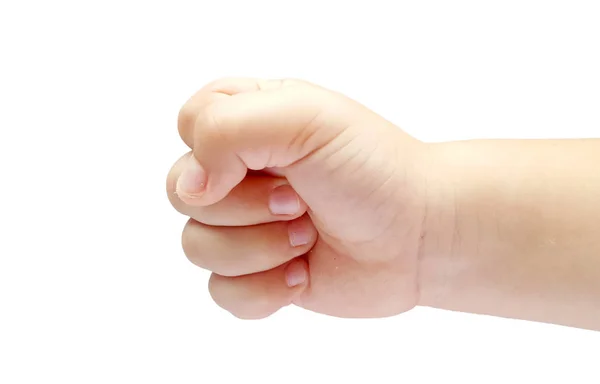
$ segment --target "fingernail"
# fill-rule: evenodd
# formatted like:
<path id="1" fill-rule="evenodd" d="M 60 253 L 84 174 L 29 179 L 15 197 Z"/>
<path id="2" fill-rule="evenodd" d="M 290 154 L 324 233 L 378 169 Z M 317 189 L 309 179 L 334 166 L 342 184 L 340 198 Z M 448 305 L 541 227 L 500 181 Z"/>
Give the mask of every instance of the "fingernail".
<path id="1" fill-rule="evenodd" d="M 269 200 L 269 208 L 272 213 L 276 215 L 292 215 L 298 212 L 300 208 L 300 204 L 298 196 L 291 186 L 287 185 L 283 185 L 274 189 L 271 193 Z"/>
<path id="2" fill-rule="evenodd" d="M 206 173 L 195 157 L 191 156 L 187 162 L 186 167 L 178 179 L 176 189 L 177 193 L 189 197 L 199 197 L 199 195 L 203 193 L 206 187 Z"/>
<path id="3" fill-rule="evenodd" d="M 286 282 L 289 287 L 293 287 L 302 284 L 306 281 L 307 277 L 307 273 L 306 268 L 304 262 L 299 260 L 296 260 L 291 262 L 288 266 L 286 270 Z"/>
<path id="4" fill-rule="evenodd" d="M 300 246 L 308 244 L 311 240 L 312 232 L 304 220 L 300 219 L 301 220 L 294 220 L 288 224 L 288 231 L 290 244 L 294 247 Z"/>

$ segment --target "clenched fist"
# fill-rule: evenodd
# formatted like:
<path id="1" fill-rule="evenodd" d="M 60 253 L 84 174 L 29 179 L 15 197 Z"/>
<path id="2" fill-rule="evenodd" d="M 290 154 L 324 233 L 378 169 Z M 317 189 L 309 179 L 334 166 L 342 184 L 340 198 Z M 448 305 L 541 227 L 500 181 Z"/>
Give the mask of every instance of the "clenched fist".
<path id="1" fill-rule="evenodd" d="M 183 249 L 193 263 L 214 272 L 208 285 L 215 302 L 240 318 L 262 318 L 291 303 L 316 312 L 345 317 L 377 317 L 397 314 L 416 306 L 419 298 L 419 253 L 425 213 L 424 193 L 426 174 L 424 158 L 426 146 L 358 103 L 332 91 L 298 80 L 223 79 L 209 84 L 192 97 L 182 108 L 178 122 L 180 137 L 193 150 L 177 161 L 168 177 L 168 195 L 175 208 L 191 218 L 183 231 Z"/>
<path id="2" fill-rule="evenodd" d="M 346 317 L 381 317 L 401 313 L 417 305 L 560 324 L 600 330 L 600 245 L 597 222 L 600 212 L 599 140 L 476 140 L 429 144 L 421 143 L 361 105 L 337 93 L 298 80 L 223 79 L 206 86 L 187 102 L 179 114 L 179 134 L 192 151 L 175 164 L 168 177 L 168 195 L 175 208 L 191 218 L 183 232 L 183 248 L 190 261 L 214 272 L 208 286 L 216 303 L 240 318 L 262 318 L 289 304 L 330 315 Z"/>

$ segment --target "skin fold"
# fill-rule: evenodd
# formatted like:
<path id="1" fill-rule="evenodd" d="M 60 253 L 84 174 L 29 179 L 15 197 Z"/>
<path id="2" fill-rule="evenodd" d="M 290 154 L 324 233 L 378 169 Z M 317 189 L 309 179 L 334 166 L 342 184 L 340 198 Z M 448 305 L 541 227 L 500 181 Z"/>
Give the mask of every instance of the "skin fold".
<path id="1" fill-rule="evenodd" d="M 596 221 L 600 214 L 600 174 L 594 169 L 599 160 L 597 140 L 519 141 L 475 141 L 429 144 L 416 140 L 385 119 L 343 95 L 300 80 L 265 80 L 235 78 L 218 80 L 204 87 L 182 107 L 178 122 L 180 137 L 192 149 L 175 163 L 167 178 L 167 193 L 174 208 L 190 218 L 182 234 L 183 251 L 195 265 L 213 271 L 208 288 L 215 302 L 239 318 L 255 319 L 268 316 L 290 303 L 315 312 L 341 317 L 381 317 L 399 314 L 419 305 L 553 323 L 600 330 L 600 243 Z"/>

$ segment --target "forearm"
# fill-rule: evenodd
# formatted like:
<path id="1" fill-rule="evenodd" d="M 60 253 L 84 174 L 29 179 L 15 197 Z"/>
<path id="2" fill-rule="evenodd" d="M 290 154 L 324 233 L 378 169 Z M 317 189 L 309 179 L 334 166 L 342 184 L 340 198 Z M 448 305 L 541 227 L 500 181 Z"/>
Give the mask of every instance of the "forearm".
<path id="1" fill-rule="evenodd" d="M 429 199 L 421 257 L 421 304 L 439 308 L 561 324 L 585 328 L 600 329 L 600 140 L 512 141 L 502 140 L 446 143 L 432 145 L 428 189 Z"/>

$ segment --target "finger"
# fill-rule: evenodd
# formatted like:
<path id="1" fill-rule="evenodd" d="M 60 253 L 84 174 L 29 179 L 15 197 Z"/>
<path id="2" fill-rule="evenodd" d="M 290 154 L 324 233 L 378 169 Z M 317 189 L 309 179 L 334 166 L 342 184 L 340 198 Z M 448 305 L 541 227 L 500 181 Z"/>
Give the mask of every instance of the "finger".
<path id="1" fill-rule="evenodd" d="M 213 299 L 218 305 L 239 318 L 248 319 L 258 319 L 266 317 L 276 312 L 281 308 L 294 302 L 302 293 L 308 285 L 309 272 L 308 265 L 303 258 L 296 258 L 285 265 L 264 272 L 236 277 L 225 277 L 214 273 L 209 280 L 209 290 Z"/>
<path id="2" fill-rule="evenodd" d="M 248 169 L 281 168 L 296 162 L 327 144 L 348 127 L 351 121 L 355 122 L 359 119 L 356 111 L 365 111 L 359 108 L 349 108 L 343 105 L 346 99 L 333 97 L 331 93 L 318 88 L 302 84 L 263 91 L 248 92 L 221 99 L 204 108 L 197 118 L 194 133 L 194 155 L 197 162 L 190 162 L 178 181 L 177 192 L 184 201 L 191 205 L 210 205 L 226 196 L 232 188 L 244 178 Z M 327 115 L 336 113 L 335 119 Z"/>
<path id="3" fill-rule="evenodd" d="M 192 149 L 194 140 L 193 135 L 195 122 L 198 116 L 204 108 L 217 100 L 241 93 L 262 90 L 274 89 L 285 85 L 301 83 L 301 80 L 267 80 L 252 78 L 223 78 L 212 82 L 206 85 L 189 99 L 180 110 L 178 118 L 178 130 L 183 141 Z"/>
<path id="4" fill-rule="evenodd" d="M 180 110 L 178 117 L 178 131 L 183 141 L 191 148 L 193 147 L 193 128 L 196 119 L 202 108 L 221 98 L 238 93 L 257 90 L 257 80 L 249 78 L 224 78 L 212 82 L 208 84 L 201 89 L 188 100 Z"/>
<path id="5" fill-rule="evenodd" d="M 224 276 L 237 276 L 267 270 L 283 264 L 292 259 L 308 252 L 314 244 L 317 238 L 317 232 L 309 218 L 305 216 L 290 222 L 278 222 L 246 227 L 220 227 L 208 226 L 191 220 L 186 224 L 182 236 L 182 242 L 184 253 L 192 263 Z"/>
<path id="6" fill-rule="evenodd" d="M 284 178 L 262 175 L 248 176 L 229 193 L 225 198 L 210 206 L 195 206 L 187 204 L 176 195 L 176 183 L 192 153 L 189 153 L 180 158 L 171 169 L 167 178 L 167 190 L 169 199 L 174 208 L 183 214 L 197 221 L 208 225 L 221 226 L 244 226 L 279 221 L 288 221 L 302 216 L 307 211 L 307 206 Z"/>

